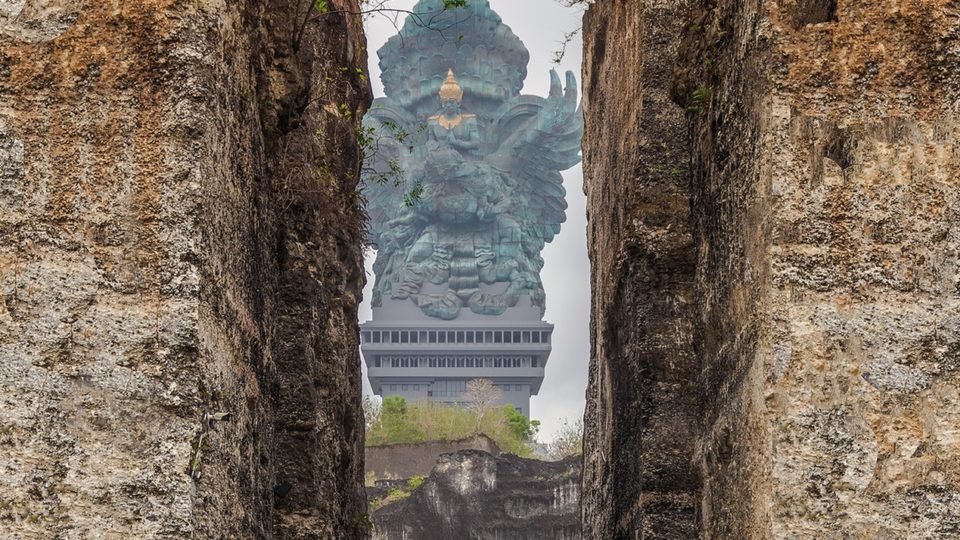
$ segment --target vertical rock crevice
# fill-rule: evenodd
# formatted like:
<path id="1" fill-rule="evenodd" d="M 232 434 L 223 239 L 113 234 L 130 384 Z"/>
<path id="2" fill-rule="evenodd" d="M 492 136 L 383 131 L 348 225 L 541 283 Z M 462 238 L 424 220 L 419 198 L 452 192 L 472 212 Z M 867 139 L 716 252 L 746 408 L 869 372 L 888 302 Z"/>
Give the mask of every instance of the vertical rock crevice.
<path id="1" fill-rule="evenodd" d="M 700 481 L 691 461 L 697 424 L 695 390 L 697 371 L 692 348 L 694 258 L 690 223 L 687 136 L 683 110 L 670 101 L 668 91 L 678 44 L 675 37 L 682 29 L 683 1 L 652 4 L 640 2 L 598 2 L 588 10 L 584 23 L 585 134 L 584 138 L 585 188 L 588 198 L 590 257 L 593 265 L 592 348 L 586 419 L 591 434 L 585 438 L 583 521 L 585 538 L 688 538 L 696 536 L 695 504 Z"/>

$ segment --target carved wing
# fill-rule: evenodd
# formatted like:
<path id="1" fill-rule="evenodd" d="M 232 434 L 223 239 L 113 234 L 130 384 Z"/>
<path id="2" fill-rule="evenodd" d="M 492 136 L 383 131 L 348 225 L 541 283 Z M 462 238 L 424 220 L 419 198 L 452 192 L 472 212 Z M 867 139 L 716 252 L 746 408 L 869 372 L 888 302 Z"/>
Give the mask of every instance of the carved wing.
<path id="1" fill-rule="evenodd" d="M 559 76 L 551 69 L 551 90 L 548 99 L 531 96 L 523 96 L 510 104 L 494 124 L 491 135 L 498 147 L 487 159 L 490 164 L 507 173 L 516 184 L 513 188 L 518 197 L 518 208 L 511 210 L 511 214 L 521 223 L 525 250 L 541 266 L 539 255 L 545 244 L 552 241 L 566 219 L 565 212 L 567 205 L 560 171 L 567 170 L 581 161 L 580 148 L 583 129 L 582 109 L 578 106 L 577 83 L 572 71 L 566 74 L 566 92 L 562 91 Z"/>
<path id="2" fill-rule="evenodd" d="M 363 118 L 364 144 L 366 156 L 361 175 L 369 222 L 368 242 L 375 245 L 383 245 L 384 235 L 389 229 L 386 224 L 405 213 L 404 197 L 411 183 L 409 165 L 415 162 L 413 156 L 421 146 L 417 140 L 422 131 L 415 120 L 403 109 L 395 104 L 388 98 L 378 98 Z"/>

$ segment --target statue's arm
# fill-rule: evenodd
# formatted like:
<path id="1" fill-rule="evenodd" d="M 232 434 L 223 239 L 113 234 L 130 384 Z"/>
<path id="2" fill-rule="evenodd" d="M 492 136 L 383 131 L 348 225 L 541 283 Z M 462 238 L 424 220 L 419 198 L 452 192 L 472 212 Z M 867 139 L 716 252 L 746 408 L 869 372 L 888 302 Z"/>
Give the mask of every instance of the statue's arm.
<path id="1" fill-rule="evenodd" d="M 479 149 L 481 143 L 478 123 L 475 117 L 466 118 L 465 124 L 468 128 L 468 135 L 466 139 L 458 139 L 453 136 L 453 145 L 460 150 L 475 150 Z M 453 130 L 450 131 L 452 137 Z"/>

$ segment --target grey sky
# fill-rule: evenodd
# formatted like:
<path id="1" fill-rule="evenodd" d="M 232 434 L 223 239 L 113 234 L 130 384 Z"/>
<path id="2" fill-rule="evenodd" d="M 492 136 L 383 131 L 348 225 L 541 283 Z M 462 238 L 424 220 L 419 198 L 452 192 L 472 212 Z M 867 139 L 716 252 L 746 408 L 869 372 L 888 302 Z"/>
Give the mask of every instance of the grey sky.
<path id="1" fill-rule="evenodd" d="M 567 219 L 560 234 L 544 251 L 545 268 L 542 273 L 547 299 L 546 321 L 555 324 L 553 350 L 539 395 L 532 398 L 531 417 L 542 421 L 540 441 L 550 441 L 564 418 L 572 420 L 582 415 L 589 357 L 590 279 L 586 243 L 585 198 L 582 187 L 582 170 L 579 165 L 563 173 L 568 202 Z M 547 96 L 549 89 L 549 70 L 554 67 L 552 59 L 566 33 L 578 27 L 582 11 L 564 7 L 555 0 L 490 0 L 491 6 L 523 41 L 530 52 L 531 59 L 523 93 Z M 367 22 L 370 73 L 375 95 L 383 95 L 376 52 L 396 30 L 387 18 L 373 15 Z M 582 45 L 578 35 L 568 46 L 566 56 L 558 68 L 560 73 L 571 69 L 580 78 Z M 373 281 L 372 255 L 367 258 L 368 283 L 359 316 L 361 323 L 371 318 L 370 301 Z M 399 9 L 411 9 L 417 0 L 393 0 L 386 5 Z M 372 392 L 364 374 L 364 393 L 369 396 Z"/>

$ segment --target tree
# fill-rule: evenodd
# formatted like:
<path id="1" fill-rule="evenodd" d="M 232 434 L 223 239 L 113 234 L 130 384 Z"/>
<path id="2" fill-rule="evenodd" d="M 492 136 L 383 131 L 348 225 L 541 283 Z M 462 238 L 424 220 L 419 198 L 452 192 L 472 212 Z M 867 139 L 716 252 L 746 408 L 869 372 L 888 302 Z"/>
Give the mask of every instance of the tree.
<path id="1" fill-rule="evenodd" d="M 523 414 L 519 411 L 512 404 L 508 404 L 503 407 L 509 427 L 520 440 L 527 441 L 532 441 L 536 436 L 539 430 L 540 424 L 538 420 L 530 420 Z"/>
<path id="2" fill-rule="evenodd" d="M 380 15 L 388 18 L 399 32 L 399 18 L 405 15 L 410 17 L 416 24 L 442 33 L 451 26 L 443 27 L 436 24 L 437 14 L 432 14 L 419 13 L 409 10 L 387 7 L 391 0 L 359 0 L 360 9 L 356 11 L 350 10 L 332 9 L 330 0 L 298 0 L 295 4 L 294 21 L 298 24 L 293 43 L 294 50 L 299 49 L 300 43 L 307 28 L 310 24 L 318 22 L 323 16 L 338 14 L 365 17 L 372 15 Z M 443 11 L 448 10 L 467 7 L 467 0 L 443 0 Z"/>
<path id="3" fill-rule="evenodd" d="M 560 429 L 552 442 L 548 444 L 547 453 L 549 458 L 554 461 L 558 461 L 571 456 L 583 454 L 583 422 L 582 418 L 578 418 L 572 423 L 565 419 Z"/>
<path id="4" fill-rule="evenodd" d="M 502 397 L 502 392 L 487 379 L 476 379 L 469 381 L 466 385 L 466 390 L 464 394 L 467 404 L 467 408 L 475 414 L 476 418 L 476 428 L 475 432 L 479 434 L 484 417 L 489 409 Z"/>

